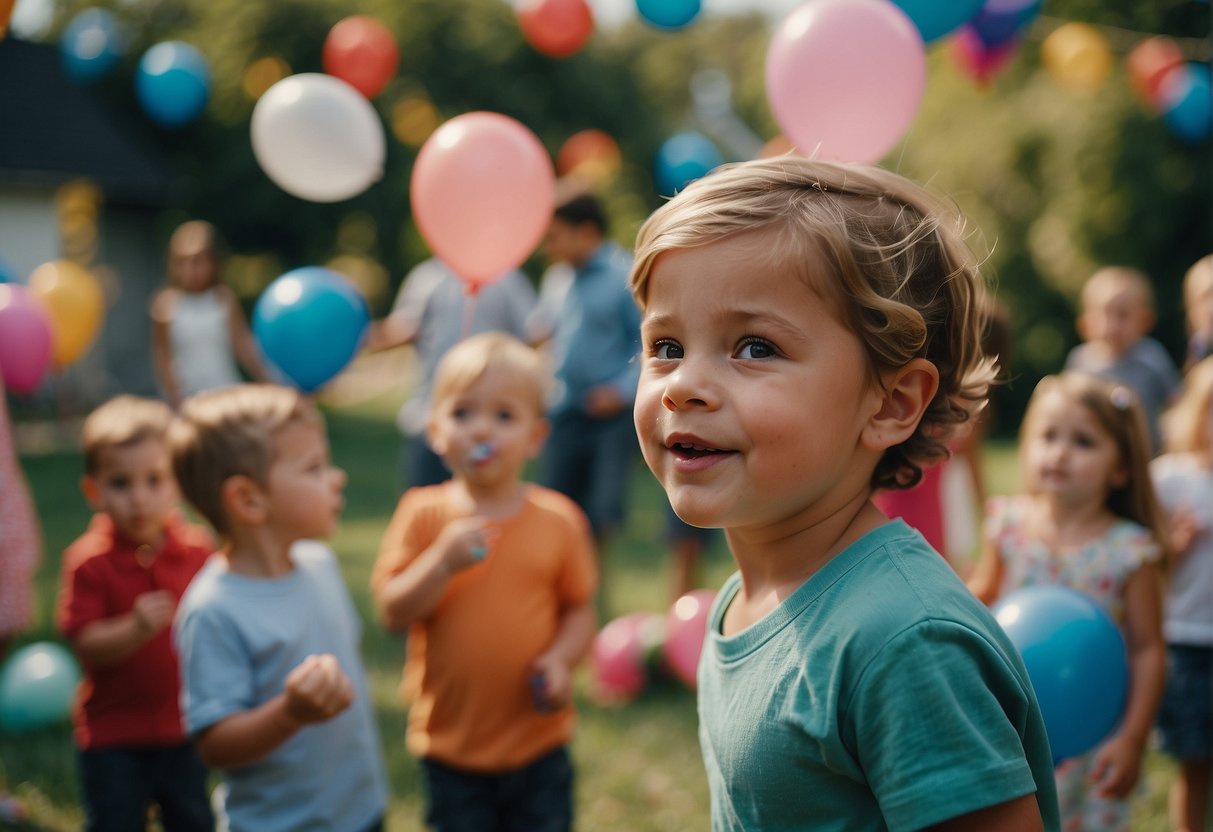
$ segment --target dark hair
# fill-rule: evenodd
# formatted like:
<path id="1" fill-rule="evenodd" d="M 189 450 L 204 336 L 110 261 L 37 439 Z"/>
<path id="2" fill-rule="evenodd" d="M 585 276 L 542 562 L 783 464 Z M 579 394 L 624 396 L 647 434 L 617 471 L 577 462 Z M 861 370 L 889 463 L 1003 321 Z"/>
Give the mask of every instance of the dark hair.
<path id="1" fill-rule="evenodd" d="M 602 235 L 606 235 L 608 225 L 605 212 L 599 200 L 591 194 L 579 194 L 556 206 L 554 210 L 554 217 L 574 226 L 579 226 L 589 223 L 594 224 Z"/>

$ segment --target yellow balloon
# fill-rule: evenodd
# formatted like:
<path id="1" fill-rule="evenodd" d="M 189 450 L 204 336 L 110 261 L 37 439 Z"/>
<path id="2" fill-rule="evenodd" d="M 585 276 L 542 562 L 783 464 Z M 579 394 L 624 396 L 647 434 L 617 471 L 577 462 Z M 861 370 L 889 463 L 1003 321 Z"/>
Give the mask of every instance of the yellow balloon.
<path id="1" fill-rule="evenodd" d="M 1047 36 L 1041 45 L 1042 62 L 1051 75 L 1062 85 L 1079 92 L 1094 92 L 1103 85 L 1111 71 L 1113 62 L 1112 55 L 1106 38 L 1100 30 L 1088 24 L 1072 22 L 1061 25 Z"/>
<path id="2" fill-rule="evenodd" d="M 104 316 L 104 294 L 100 283 L 94 275 L 82 266 L 67 260 L 59 260 L 42 264 L 30 275 L 29 290 L 42 302 L 50 317 L 53 336 L 53 360 L 58 369 L 66 368 L 83 356 L 97 336 Z"/>

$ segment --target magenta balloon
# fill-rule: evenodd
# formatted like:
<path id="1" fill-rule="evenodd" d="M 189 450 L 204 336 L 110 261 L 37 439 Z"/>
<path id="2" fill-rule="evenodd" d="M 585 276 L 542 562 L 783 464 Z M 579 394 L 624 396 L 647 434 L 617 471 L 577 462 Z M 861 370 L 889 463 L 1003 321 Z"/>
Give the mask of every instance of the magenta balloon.
<path id="1" fill-rule="evenodd" d="M 685 594 L 675 601 L 666 616 L 666 634 L 663 650 L 663 655 L 667 666 L 675 676 L 692 689 L 697 688 L 697 669 L 707 630 L 708 617 L 715 594 L 713 590 L 699 589 Z"/>
<path id="2" fill-rule="evenodd" d="M 13 392 L 28 393 L 36 390 L 50 366 L 53 347 L 53 334 L 49 315 L 25 286 L 12 284 L 0 285 L 0 370 L 6 387 Z"/>
<path id="3" fill-rule="evenodd" d="M 410 190 L 413 214 L 420 231 L 433 252 L 472 288 L 494 281 L 523 262 L 537 246 L 549 226 L 553 210 L 555 177 L 551 158 L 537 137 L 518 121 L 494 112 L 471 112 L 452 119 L 442 125 L 424 144 L 413 167 Z"/>
<path id="4" fill-rule="evenodd" d="M 871 163 L 876 162 L 896 144 L 915 117 L 926 81 L 925 45 L 914 23 L 898 8 L 886 0 L 810 0 L 791 13 L 776 29 L 766 59 L 766 88 L 771 109 L 783 132 L 803 155 L 815 158 Z"/>

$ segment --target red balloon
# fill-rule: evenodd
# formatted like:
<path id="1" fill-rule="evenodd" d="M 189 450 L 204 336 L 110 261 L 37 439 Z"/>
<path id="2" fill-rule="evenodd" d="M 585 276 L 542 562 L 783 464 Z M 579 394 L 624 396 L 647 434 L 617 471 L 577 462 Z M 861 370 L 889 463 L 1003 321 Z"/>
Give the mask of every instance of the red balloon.
<path id="1" fill-rule="evenodd" d="M 333 26 L 325 39 L 322 58 L 325 72 L 347 82 L 368 98 L 378 95 L 395 75 L 399 64 L 399 49 L 394 37 L 380 21 L 367 16 L 355 15 L 342 20 Z"/>
<path id="2" fill-rule="evenodd" d="M 666 635 L 663 649 L 666 664 L 676 677 L 693 689 L 697 687 L 697 669 L 706 633 L 709 612 L 716 593 L 711 590 L 701 589 L 692 591 L 677 599 L 666 616 Z"/>
<path id="3" fill-rule="evenodd" d="M 950 55 L 954 63 L 960 71 L 975 81 L 980 88 L 986 87 L 994 77 L 1006 67 L 1018 51 L 1020 43 L 1016 38 L 993 47 L 986 45 L 972 27 L 967 25 L 959 28 L 951 43 Z"/>
<path id="4" fill-rule="evenodd" d="M 502 114 L 482 111 L 464 114 L 445 122 L 422 146 L 413 168 L 410 189 L 413 216 L 422 235 L 435 255 L 452 269 L 472 290 L 494 281 L 521 264 L 537 246 L 550 225 L 554 203 L 555 177 L 550 157 L 539 139 L 521 123 Z"/>
<path id="5" fill-rule="evenodd" d="M 524 37 L 538 51 L 552 57 L 563 58 L 574 54 L 584 46 L 593 32 L 594 24 L 592 12 L 586 0 L 527 0 L 517 9 L 517 16 Z"/>
<path id="6" fill-rule="evenodd" d="M 618 171 L 622 160 L 619 146 L 609 134 L 601 130 L 587 129 L 575 133 L 566 140 L 557 153 L 556 168 L 558 175 L 563 176 L 573 173 L 584 174 L 597 184 L 607 180 Z"/>
<path id="7" fill-rule="evenodd" d="M 1163 36 L 1155 36 L 1142 41 L 1130 51 L 1126 59 L 1125 67 L 1132 90 L 1140 100 L 1156 110 L 1160 110 L 1159 91 L 1163 80 L 1171 70 L 1184 63 L 1184 56 L 1178 45 L 1170 38 Z"/>

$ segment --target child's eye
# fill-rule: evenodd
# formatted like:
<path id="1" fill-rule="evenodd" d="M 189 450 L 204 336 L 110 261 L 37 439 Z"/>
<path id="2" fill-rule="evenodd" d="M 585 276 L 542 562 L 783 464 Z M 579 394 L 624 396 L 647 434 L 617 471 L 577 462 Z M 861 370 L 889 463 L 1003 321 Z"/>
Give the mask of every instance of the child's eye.
<path id="1" fill-rule="evenodd" d="M 498 421 L 505 423 L 513 421 L 514 415 L 512 411 L 503 409 L 503 410 L 498 411 L 497 416 Z"/>
<path id="2" fill-rule="evenodd" d="M 673 341 L 663 340 L 654 343 L 651 349 L 654 357 L 660 360 L 671 360 L 683 358 L 683 350 L 681 346 Z"/>
<path id="3" fill-rule="evenodd" d="M 457 421 L 462 421 L 468 418 L 470 414 L 469 408 L 464 407 L 456 407 L 451 412 L 452 418 Z"/>
<path id="4" fill-rule="evenodd" d="M 775 347 L 770 343 L 760 338 L 752 337 L 746 337 L 742 342 L 738 348 L 737 357 L 745 359 L 762 359 L 774 357 L 777 353 Z"/>

